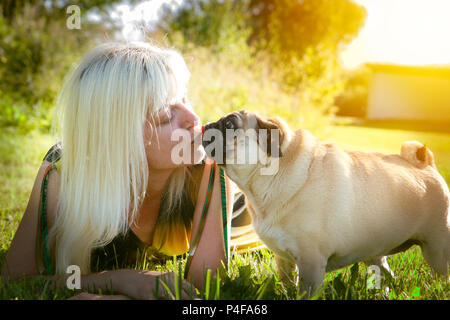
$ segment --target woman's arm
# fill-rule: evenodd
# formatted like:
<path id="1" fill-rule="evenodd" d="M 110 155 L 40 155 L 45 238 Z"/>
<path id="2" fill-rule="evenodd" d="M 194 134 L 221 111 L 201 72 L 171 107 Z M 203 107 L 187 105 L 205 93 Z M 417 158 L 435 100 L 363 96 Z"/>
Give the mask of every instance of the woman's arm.
<path id="1" fill-rule="evenodd" d="M 36 263 L 36 246 L 39 202 L 40 198 L 41 186 L 46 168 L 50 165 L 50 162 L 44 160 L 38 171 L 30 196 L 27 207 L 9 248 L 1 273 L 3 281 L 17 281 L 25 278 L 34 278 L 39 277 L 39 272 Z M 47 224 L 49 230 L 54 223 L 56 204 L 58 196 L 60 179 L 58 171 L 52 171 L 49 175 L 47 190 Z M 83 290 L 91 286 L 95 286 L 103 290 L 107 290 L 105 278 L 108 274 L 100 273 L 99 274 L 87 275 L 82 277 Z M 45 275 L 44 278 L 51 281 L 55 289 L 58 282 L 61 288 L 66 286 L 66 276 Z"/>
<path id="2" fill-rule="evenodd" d="M 103 299 L 107 300 L 128 298 L 145 300 L 162 298 L 166 297 L 170 298 L 174 298 L 175 294 L 175 279 L 176 275 L 174 273 L 153 271 L 120 269 L 121 270 L 104 271 L 90 274 L 80 275 L 80 290 L 73 292 L 78 294 L 72 298 L 77 299 Z M 35 279 L 41 277 L 50 282 L 50 288 L 54 291 L 57 287 L 61 290 L 67 289 L 67 282 L 69 275 L 29 275 L 12 279 L 7 277 L 2 281 L 9 280 L 17 281 L 25 278 Z M 196 295 L 195 291 L 191 284 L 184 280 L 181 285 L 181 299 L 195 299 Z M 171 292 L 172 296 L 168 293 L 160 281 L 164 282 Z M 97 294 L 100 289 L 102 293 L 110 293 L 112 294 L 101 295 Z M 86 292 L 92 292 L 95 294 L 89 294 Z M 158 292 L 155 291 L 158 287 Z"/>
<path id="3" fill-rule="evenodd" d="M 207 268 L 211 269 L 212 275 L 215 275 L 216 268 L 222 267 L 222 261 L 226 263 L 226 258 L 222 220 L 222 215 L 221 192 L 219 167 L 216 165 L 214 181 L 210 203 L 207 213 L 205 224 L 201 237 L 191 263 L 189 272 L 187 277 L 189 281 L 193 281 L 196 288 L 203 288 L 204 274 Z M 200 184 L 193 220 L 193 226 L 191 236 L 191 247 L 198 229 L 203 207 L 205 200 L 212 163 L 207 159 Z M 228 230 L 231 230 L 231 220 L 233 197 L 230 182 L 225 175 L 227 200 L 227 220 Z M 230 241 L 230 232 L 228 232 L 228 244 Z"/>
<path id="4" fill-rule="evenodd" d="M 36 177 L 27 207 L 8 251 L 6 259 L 1 271 L 2 283 L 18 281 L 24 278 L 32 278 L 43 277 L 51 282 L 53 288 L 65 288 L 68 275 L 59 276 L 55 275 L 40 276 L 36 263 L 36 241 L 37 235 L 38 213 L 41 185 L 45 171 L 50 163 L 44 160 Z M 80 276 L 81 290 L 97 292 L 100 288 L 105 293 L 112 291 L 136 299 L 147 299 L 155 297 L 154 292 L 158 279 L 163 279 L 169 288 L 174 288 L 174 275 L 170 273 L 164 273 L 152 271 L 130 270 L 115 270 L 89 274 Z M 47 188 L 47 221 L 49 230 L 54 222 L 56 206 L 59 189 L 59 173 L 55 170 L 50 173 Z M 191 296 L 192 288 L 185 281 L 182 285 L 182 297 L 187 299 Z M 159 285 L 159 291 L 156 295 L 165 296 L 163 286 Z"/>
<path id="5" fill-rule="evenodd" d="M 2 276 L 12 280 L 29 275 L 38 274 L 38 269 L 36 263 L 36 242 L 38 218 L 38 211 L 40 196 L 41 185 L 44 175 L 46 169 L 50 163 L 44 160 L 40 167 L 36 177 L 28 203 L 27 207 L 17 230 L 11 243 L 1 272 Z M 47 208 L 48 228 L 53 224 L 57 197 L 59 190 L 59 175 L 56 171 L 52 171 L 49 175 L 47 190 L 49 195 L 48 199 Z"/>

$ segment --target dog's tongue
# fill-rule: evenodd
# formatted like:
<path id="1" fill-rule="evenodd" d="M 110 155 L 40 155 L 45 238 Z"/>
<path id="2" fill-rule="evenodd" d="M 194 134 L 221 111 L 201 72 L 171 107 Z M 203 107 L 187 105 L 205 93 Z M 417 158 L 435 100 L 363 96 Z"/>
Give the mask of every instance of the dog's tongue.
<path id="1" fill-rule="evenodd" d="M 205 130 L 205 126 L 203 124 L 201 128 L 202 135 L 203 135 Z"/>

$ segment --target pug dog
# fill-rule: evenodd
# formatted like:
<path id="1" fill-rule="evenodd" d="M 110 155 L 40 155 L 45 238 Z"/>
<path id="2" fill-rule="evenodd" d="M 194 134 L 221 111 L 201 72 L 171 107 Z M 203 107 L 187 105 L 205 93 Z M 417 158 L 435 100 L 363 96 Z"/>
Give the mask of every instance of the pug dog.
<path id="1" fill-rule="evenodd" d="M 227 115 L 214 122 L 206 124 L 203 145 L 207 154 L 223 168 L 230 179 L 234 181 L 246 196 L 254 230 L 267 247 L 274 252 L 280 276 L 283 281 L 294 281 L 293 272 L 297 266 L 299 272 L 298 283 L 300 292 L 310 296 L 320 289 L 325 273 L 362 261 L 382 267 L 392 273 L 387 263 L 386 256 L 406 250 L 416 244 L 421 246 L 423 256 L 432 269 L 439 274 L 448 277 L 450 264 L 450 234 L 449 189 L 445 181 L 436 168 L 433 153 L 419 141 L 404 142 L 399 155 L 344 150 L 334 144 L 321 142 L 308 131 L 301 129 L 293 132 L 281 118 L 267 118 L 252 112 L 241 110 Z M 263 148 L 262 157 L 253 163 L 237 161 L 236 156 L 239 151 L 247 157 L 257 151 L 251 150 L 250 145 L 258 145 L 258 154 Z M 267 131 L 265 135 L 245 135 L 246 131 Z M 263 174 L 263 170 L 270 166 L 277 163 L 271 174 Z M 210 130 L 215 131 L 215 139 L 205 134 Z M 241 128 L 240 133 L 227 135 L 227 131 L 238 132 Z"/>

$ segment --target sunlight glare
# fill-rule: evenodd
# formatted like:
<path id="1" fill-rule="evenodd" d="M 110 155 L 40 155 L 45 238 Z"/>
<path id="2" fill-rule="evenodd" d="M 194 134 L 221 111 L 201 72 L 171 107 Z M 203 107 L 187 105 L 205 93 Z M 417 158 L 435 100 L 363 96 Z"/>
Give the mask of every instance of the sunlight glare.
<path id="1" fill-rule="evenodd" d="M 440 65 L 450 64 L 450 0 L 356 0 L 356 2 L 366 7 L 368 14 L 365 25 L 358 36 L 341 55 L 343 65 L 351 69 L 365 62 L 411 65 Z"/>

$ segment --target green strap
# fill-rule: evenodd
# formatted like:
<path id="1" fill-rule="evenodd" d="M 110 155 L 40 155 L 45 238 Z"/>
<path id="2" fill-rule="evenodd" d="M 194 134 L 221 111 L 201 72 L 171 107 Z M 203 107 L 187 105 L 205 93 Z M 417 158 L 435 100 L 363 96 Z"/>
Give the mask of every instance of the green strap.
<path id="1" fill-rule="evenodd" d="M 212 189 L 214 178 L 215 168 L 213 164 L 210 171 L 210 174 L 209 181 L 204 204 L 202 211 L 202 213 L 196 235 L 194 239 L 194 241 L 189 252 L 186 263 L 184 277 L 186 280 L 189 271 L 193 256 L 194 255 L 202 233 L 204 225 L 205 225 L 207 209 L 209 200 L 210 200 L 211 195 L 210 190 Z"/>
<path id="2" fill-rule="evenodd" d="M 215 162 L 211 168 L 208 187 L 200 221 L 198 229 L 188 256 L 187 258 L 184 276 L 186 280 L 190 267 L 191 263 L 199 242 L 205 223 L 206 219 L 206 215 L 212 193 L 211 191 L 213 186 L 214 181 L 215 169 Z M 228 264 L 229 251 L 228 244 L 227 218 L 226 197 L 226 189 L 224 173 L 223 169 L 219 167 L 220 178 L 221 194 L 222 216 L 223 227 L 224 235 L 224 239 L 226 258 L 227 266 Z"/>
<path id="3" fill-rule="evenodd" d="M 53 274 L 53 268 L 51 258 L 48 247 L 47 239 L 48 235 L 47 224 L 47 192 L 48 176 L 51 170 L 55 169 L 54 165 L 50 164 L 45 171 L 43 181 L 42 180 L 40 199 L 38 217 L 38 231 L 36 245 L 36 259 L 39 272 L 49 275 Z"/>
<path id="4" fill-rule="evenodd" d="M 228 265 L 229 257 L 228 234 L 227 213 L 227 204 L 226 185 L 225 180 L 224 169 L 220 167 L 219 168 L 220 177 L 221 193 L 222 214 L 223 230 L 224 239 L 226 258 L 227 263 Z"/>

